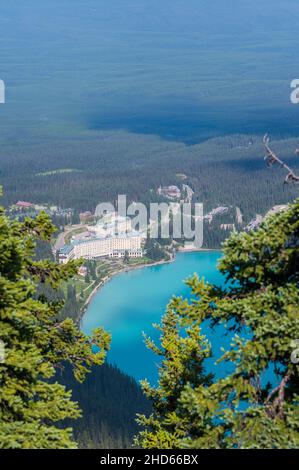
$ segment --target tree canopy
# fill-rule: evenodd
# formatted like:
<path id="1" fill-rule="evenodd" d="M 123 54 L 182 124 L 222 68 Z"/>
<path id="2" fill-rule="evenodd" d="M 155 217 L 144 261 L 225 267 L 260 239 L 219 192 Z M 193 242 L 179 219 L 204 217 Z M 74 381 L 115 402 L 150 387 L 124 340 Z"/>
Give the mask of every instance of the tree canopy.
<path id="1" fill-rule="evenodd" d="M 139 423 L 145 427 L 136 438 L 136 442 L 145 448 L 299 448 L 299 382 L 298 377 L 299 365 L 293 353 L 299 337 L 299 294 L 298 290 L 299 272 L 299 198 L 286 211 L 267 217 L 257 231 L 233 233 L 224 245 L 224 255 L 219 264 L 220 271 L 225 275 L 227 283 L 222 288 L 209 284 L 195 276 L 187 281 L 192 293 L 191 300 L 176 298 L 171 300 L 161 325 L 157 326 L 161 333 L 161 344 L 157 345 L 147 338 L 147 346 L 162 358 L 158 387 L 152 387 L 146 382 L 142 383 L 146 395 L 153 400 L 154 410 L 150 416 L 139 416 Z M 229 363 L 233 366 L 230 375 L 216 380 L 205 374 L 205 358 L 212 356 L 212 345 L 201 332 L 202 323 L 207 320 L 213 325 L 224 324 L 233 335 L 231 347 L 224 351 L 218 364 Z"/>
<path id="2" fill-rule="evenodd" d="M 50 261 L 34 261 L 35 240 L 49 240 L 54 229 L 46 214 L 42 213 L 35 219 L 26 218 L 22 223 L 8 219 L 4 213 L 4 209 L 0 209 L 0 340 L 4 350 L 4 357 L 0 364 L 0 448 L 74 448 L 77 444 L 73 441 L 71 428 L 62 429 L 61 421 L 67 418 L 77 418 L 81 415 L 78 405 L 71 400 L 71 392 L 60 384 L 49 380 L 63 363 L 70 363 L 76 378 L 81 381 L 92 366 L 102 364 L 110 342 L 110 336 L 101 329 L 96 330 L 91 338 L 84 335 L 70 318 L 60 320 L 59 313 L 63 305 L 58 301 L 50 301 L 43 295 L 37 293 L 37 286 L 48 283 L 55 289 L 61 282 L 70 278 L 78 270 L 79 262 L 73 262 L 66 265 L 60 265 Z M 98 353 L 93 351 L 94 344 L 98 349 Z"/>

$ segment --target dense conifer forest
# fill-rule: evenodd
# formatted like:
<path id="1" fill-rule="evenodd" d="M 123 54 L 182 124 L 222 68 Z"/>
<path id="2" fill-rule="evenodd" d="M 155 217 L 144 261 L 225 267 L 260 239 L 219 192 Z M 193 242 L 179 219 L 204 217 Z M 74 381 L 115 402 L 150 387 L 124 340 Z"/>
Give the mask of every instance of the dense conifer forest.
<path id="1" fill-rule="evenodd" d="M 57 373 L 56 378 L 68 388 L 72 390 L 72 398 L 78 402 L 83 414 L 82 419 L 65 421 L 64 426 L 72 426 L 74 433 L 74 437 L 81 448 L 130 448 L 133 444 L 133 438 L 137 433 L 139 429 L 136 419 L 136 413 L 147 413 L 151 412 L 151 406 L 136 381 L 111 365 L 106 364 L 101 367 L 94 367 L 83 383 L 78 383 L 74 378 L 69 368 Z"/>
<path id="2" fill-rule="evenodd" d="M 119 194 L 127 194 L 128 202 L 133 201 L 148 203 L 159 200 L 156 191 L 160 184 L 182 184 L 180 174 L 186 175 L 185 183 L 190 185 L 195 193 L 195 201 L 203 202 L 205 213 L 218 205 L 231 205 L 240 207 L 246 221 L 258 213 L 264 213 L 276 204 L 282 204 L 292 200 L 296 195 L 296 188 L 282 185 L 282 175 L 281 171 L 269 172 L 263 163 L 263 154 L 262 137 L 237 136 L 217 138 L 192 146 L 181 143 L 167 141 L 154 137 L 129 134 L 124 132 L 101 133 L 91 140 L 80 139 L 72 142 L 25 144 L 20 147 L 3 146 L 0 151 L 1 162 L 0 177 L 5 191 L 3 202 L 7 206 L 20 199 L 32 202 L 57 204 L 64 208 L 71 207 L 77 211 L 94 210 L 98 202 L 109 201 L 114 202 Z M 299 158 L 293 153 L 298 144 L 295 138 L 281 141 L 273 141 L 272 146 L 286 161 L 291 163 L 295 170 L 299 168 Z M 59 173 L 54 171 L 67 168 L 73 171 Z"/>
<path id="3" fill-rule="evenodd" d="M 0 449 L 104 449 L 139 447 L 146 449 L 260 449 L 299 448 L 298 380 L 299 296 L 299 210 L 298 185 L 283 182 L 299 182 L 298 109 L 290 99 L 290 83 L 298 74 L 298 1 L 248 0 L 236 1 L 162 0 L 11 0 L 1 5 L 0 28 L 1 84 L 6 95 L 0 99 Z M 78 281 L 82 259 L 59 265 L 53 245 L 66 226 L 80 223 L 84 211 L 93 213 L 100 202 L 116 202 L 118 195 L 127 195 L 127 203 L 170 202 L 157 191 L 160 186 L 176 185 L 184 192 L 183 183 L 193 191 L 193 202 L 204 203 L 204 215 L 222 205 L 227 212 L 204 222 L 203 248 L 224 249 L 219 269 L 228 282 L 221 288 L 195 276 L 187 281 L 192 298 L 172 297 L 157 328 L 160 337 L 156 342 L 145 336 L 145 345 L 159 356 L 157 384 L 145 380 L 140 384 L 107 361 L 112 344 L 110 333 L 97 327 L 90 336 L 84 334 L 79 323 L 88 298 L 101 281 L 116 273 L 98 260 L 83 261 L 88 273 Z M 202 334 L 202 327 L 221 324 L 236 336 L 218 364 L 235 366 L 225 377 L 209 374 L 205 362 L 213 357 L 213 338 Z M 170 239 L 146 240 L 144 263 L 171 259 L 183 240 Z M 269 150 L 264 161 L 267 131 L 271 137 L 271 147 L 292 170 L 288 175 Z M 246 225 L 258 215 L 264 216 L 274 205 L 288 205 L 263 219 L 250 231 Z M 47 205 L 47 213 L 26 204 Z M 61 237 L 63 244 L 72 242 L 72 234 Z"/>

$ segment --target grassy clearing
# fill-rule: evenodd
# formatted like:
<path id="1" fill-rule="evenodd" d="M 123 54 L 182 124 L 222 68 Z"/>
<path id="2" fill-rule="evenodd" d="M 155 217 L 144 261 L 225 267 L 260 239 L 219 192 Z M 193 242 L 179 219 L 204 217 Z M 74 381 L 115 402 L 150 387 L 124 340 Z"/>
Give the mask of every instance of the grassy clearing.
<path id="1" fill-rule="evenodd" d="M 62 174 L 73 173 L 77 173 L 82 171 L 82 170 L 67 168 L 63 169 L 58 169 L 44 172 L 38 173 L 34 176 L 45 176 L 43 177 L 49 176 Z"/>

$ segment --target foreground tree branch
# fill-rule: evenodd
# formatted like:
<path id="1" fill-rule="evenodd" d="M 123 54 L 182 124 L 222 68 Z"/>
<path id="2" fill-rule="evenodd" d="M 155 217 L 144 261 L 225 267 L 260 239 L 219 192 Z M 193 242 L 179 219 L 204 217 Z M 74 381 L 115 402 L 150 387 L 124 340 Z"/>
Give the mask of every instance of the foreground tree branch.
<path id="1" fill-rule="evenodd" d="M 263 139 L 263 143 L 265 147 L 266 151 L 265 161 L 270 168 L 273 164 L 277 164 L 287 171 L 287 175 L 285 179 L 285 184 L 294 183 L 299 183 L 299 176 L 296 175 L 293 170 L 280 159 L 269 146 L 270 140 L 269 136 L 270 135 L 266 134 Z M 297 154 L 297 149 L 296 152 Z"/>

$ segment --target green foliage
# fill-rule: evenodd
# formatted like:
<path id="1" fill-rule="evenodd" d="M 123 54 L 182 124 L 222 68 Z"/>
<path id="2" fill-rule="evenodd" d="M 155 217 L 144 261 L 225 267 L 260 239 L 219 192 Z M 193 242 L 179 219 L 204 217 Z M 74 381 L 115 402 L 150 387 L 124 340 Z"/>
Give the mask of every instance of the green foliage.
<path id="1" fill-rule="evenodd" d="M 114 202 L 119 194 L 127 194 L 128 202 L 136 201 L 144 203 L 149 207 L 149 203 L 159 200 L 156 190 L 160 185 L 183 184 L 176 174 L 184 171 L 187 177 L 186 182 L 195 192 L 194 201 L 204 203 L 204 213 L 220 205 L 240 207 L 246 223 L 257 214 L 263 214 L 275 205 L 291 201 L 296 197 L 296 189 L 292 185 L 282 186 L 282 179 L 285 175 L 282 169 L 270 173 L 260 158 L 264 151 L 260 136 L 229 136 L 210 140 L 196 145 L 190 146 L 146 136 L 137 136 L 129 133 L 111 132 L 100 132 L 91 140 L 79 140 L 67 141 L 45 140 L 38 146 L 32 144 L 0 148 L 1 168 L 1 181 L 5 188 L 4 203 L 5 207 L 22 200 L 38 203 L 46 203 L 75 208 L 76 213 L 85 210 L 93 210 L 101 200 Z M 294 139 L 273 141 L 273 146 L 280 156 L 298 172 L 299 161 L 294 152 L 298 142 Z M 35 176 L 39 171 L 51 169 L 71 162 L 80 172 L 60 174 L 45 177 Z M 226 233 L 222 231 L 215 239 L 215 227 L 207 226 L 205 230 L 205 239 L 209 247 L 218 247 Z M 66 221 L 56 220 L 57 225 L 64 225 Z"/>
<path id="2" fill-rule="evenodd" d="M 179 447 L 179 443 L 190 423 L 188 413 L 178 405 L 181 394 L 186 386 L 191 382 L 196 386 L 203 385 L 207 386 L 211 384 L 212 376 L 203 374 L 203 359 L 210 356 L 210 346 L 204 337 L 200 335 L 200 327 L 185 328 L 183 337 L 181 337 L 181 329 L 182 325 L 179 318 L 170 305 L 160 325 L 155 325 L 161 333 L 161 347 L 156 346 L 152 340 L 146 337 L 146 343 L 149 349 L 153 350 L 157 355 L 164 358 L 159 373 L 159 383 L 158 388 L 151 387 L 147 381 L 142 381 L 142 386 L 148 398 L 152 401 L 155 412 L 148 418 L 139 415 L 139 423 L 148 429 L 140 433 L 140 439 L 135 442 L 149 448 L 164 448 Z"/>
<path id="3" fill-rule="evenodd" d="M 151 409 L 150 403 L 143 394 L 141 389 L 134 379 L 126 375 L 115 367 L 105 363 L 102 367 L 93 367 L 84 382 L 80 383 L 74 379 L 69 366 L 61 372 L 59 370 L 55 378 L 72 390 L 73 399 L 77 401 L 82 411 L 82 418 L 75 421 L 67 420 L 65 426 L 72 425 L 75 439 L 80 448 L 109 449 L 131 448 L 133 437 L 139 429 L 135 419 L 136 413 L 149 413 Z"/>
<path id="4" fill-rule="evenodd" d="M 149 238 L 147 238 L 144 248 L 146 252 L 146 256 L 151 260 L 156 262 L 157 261 L 163 260 L 166 256 L 166 252 L 158 242 Z"/>
<path id="5" fill-rule="evenodd" d="M 129 254 L 127 250 L 125 253 L 124 260 L 123 260 L 125 264 L 129 264 L 130 260 Z"/>
<path id="6" fill-rule="evenodd" d="M 145 448 L 299 448 L 299 384 L 298 375 L 299 367 L 291 358 L 295 341 L 299 339 L 299 295 L 298 291 L 299 271 L 299 200 L 296 200 L 287 211 L 268 217 L 256 232 L 233 234 L 224 245 L 224 256 L 220 262 L 219 269 L 226 277 L 228 283 L 226 288 L 220 288 L 206 283 L 196 276 L 188 281 L 192 294 L 191 302 L 177 297 L 171 301 L 161 327 L 161 349 L 148 340 L 147 345 L 163 358 L 158 388 L 152 388 L 146 383 L 142 384 L 146 395 L 153 399 L 154 411 L 150 417 L 141 416 L 138 421 L 147 428 L 138 435 L 137 442 Z M 213 324 L 222 323 L 234 333 L 230 350 L 224 351 L 219 363 L 228 362 L 234 365 L 232 372 L 227 377 L 208 383 L 201 368 L 203 359 L 210 355 L 210 347 L 200 332 L 201 323 L 207 319 Z M 278 383 L 264 383 L 263 377 L 272 365 Z"/>
<path id="7" fill-rule="evenodd" d="M 96 330 L 91 339 L 84 335 L 68 317 L 61 322 L 59 314 L 63 304 L 59 301 L 49 301 L 45 294 L 38 294 L 37 289 L 40 285 L 50 285 L 52 289 L 57 289 L 61 281 L 66 281 L 76 273 L 80 263 L 74 262 L 64 266 L 48 260 L 34 261 L 35 240 L 49 241 L 53 231 L 53 227 L 47 215 L 42 212 L 35 220 L 26 218 L 24 222 L 11 222 L 4 214 L 4 210 L 0 209 L 0 338 L 5 347 L 5 360 L 0 365 L 0 448 L 74 448 L 77 444 L 72 440 L 72 429 L 61 429 L 55 424 L 66 418 L 79 418 L 80 412 L 77 404 L 71 400 L 71 392 L 66 391 L 65 387 L 56 382 L 50 383 L 50 379 L 63 362 L 70 363 L 76 378 L 82 381 L 91 366 L 95 364 L 99 365 L 103 363 L 110 340 L 110 336 L 101 329 Z M 93 354 L 92 345 L 97 345 L 100 352 Z"/>

